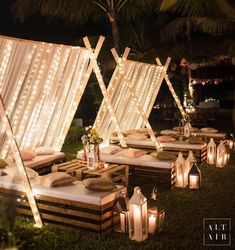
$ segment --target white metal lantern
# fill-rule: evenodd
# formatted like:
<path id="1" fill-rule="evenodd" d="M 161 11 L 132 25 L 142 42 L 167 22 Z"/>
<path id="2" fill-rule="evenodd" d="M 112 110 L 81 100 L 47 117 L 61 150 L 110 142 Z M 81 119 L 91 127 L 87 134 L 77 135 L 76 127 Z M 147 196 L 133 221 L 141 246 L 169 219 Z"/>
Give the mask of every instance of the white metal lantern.
<path id="1" fill-rule="evenodd" d="M 182 187 L 182 188 L 186 186 L 187 184 L 187 174 L 189 173 L 185 173 L 185 158 L 184 160 L 183 156 L 181 152 L 179 152 L 178 157 L 175 163 L 176 167 L 176 186 L 178 187 Z"/>
<path id="2" fill-rule="evenodd" d="M 135 240 L 139 242 L 140 242 L 146 239 L 148 235 L 147 211 L 147 200 L 141 192 L 141 191 L 140 187 L 135 187 L 134 189 L 134 193 L 130 200 L 129 201 L 129 237 L 131 240 Z"/>
<path id="3" fill-rule="evenodd" d="M 157 196 L 157 190 L 158 189 L 154 188 L 150 199 L 149 199 L 147 203 L 148 211 L 148 233 L 153 234 L 154 234 L 157 232 L 161 232 L 163 229 L 165 215 L 165 211 L 162 208 L 161 202 Z"/>
<path id="4" fill-rule="evenodd" d="M 213 138 L 210 138 L 210 141 L 207 146 L 207 163 L 211 165 L 214 165 L 216 161 L 216 145 Z"/>
<path id="5" fill-rule="evenodd" d="M 122 192 L 118 194 L 120 195 L 119 196 L 116 203 L 115 202 L 114 211 L 114 230 L 117 232 L 128 234 L 128 227 L 129 221 L 128 223 L 129 214 L 128 203 L 129 201 L 127 193 Z"/>
<path id="6" fill-rule="evenodd" d="M 224 145 L 222 140 L 221 139 L 220 143 L 217 148 L 216 164 L 216 168 L 217 167 L 221 168 L 225 166 L 226 162 L 225 163 L 226 159 L 225 157 L 226 153 L 226 149 Z"/>
<path id="7" fill-rule="evenodd" d="M 197 166 L 195 162 L 194 162 L 189 172 L 188 177 L 188 185 L 189 189 L 199 189 L 201 185 L 201 173 Z"/>
<path id="8" fill-rule="evenodd" d="M 185 176 L 184 176 L 187 181 L 187 185 L 188 183 L 188 174 L 193 164 L 194 163 L 196 162 L 196 158 L 195 158 L 193 153 L 190 149 L 189 154 L 185 162 Z"/>

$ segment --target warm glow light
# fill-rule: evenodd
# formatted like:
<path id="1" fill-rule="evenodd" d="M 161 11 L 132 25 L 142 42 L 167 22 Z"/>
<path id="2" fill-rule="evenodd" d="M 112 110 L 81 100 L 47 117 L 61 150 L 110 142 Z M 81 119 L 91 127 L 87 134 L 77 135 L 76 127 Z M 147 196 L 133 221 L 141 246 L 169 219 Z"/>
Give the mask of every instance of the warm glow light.
<path id="1" fill-rule="evenodd" d="M 199 183 L 197 182 L 199 181 L 198 178 L 200 177 L 196 176 L 190 176 L 189 187 L 189 188 L 193 189 L 197 189 L 199 187 Z"/>
<path id="2" fill-rule="evenodd" d="M 38 227 L 41 227 L 43 224 L 40 216 L 39 213 L 35 198 L 34 197 L 30 182 L 28 178 L 26 170 L 22 160 L 21 157 L 18 146 L 13 133 L 12 130 L 11 125 L 6 114 L 6 113 L 2 99 L 1 94 L 0 96 L 0 115 L 3 119 L 6 125 L 6 133 L 9 138 L 12 154 L 15 159 L 16 165 L 22 178 L 25 189 L 27 196 L 33 215 L 35 222 Z"/>
<path id="3" fill-rule="evenodd" d="M 157 224 L 157 220 L 156 215 L 152 214 L 149 214 L 148 221 L 148 233 L 153 234 L 155 234 Z"/>

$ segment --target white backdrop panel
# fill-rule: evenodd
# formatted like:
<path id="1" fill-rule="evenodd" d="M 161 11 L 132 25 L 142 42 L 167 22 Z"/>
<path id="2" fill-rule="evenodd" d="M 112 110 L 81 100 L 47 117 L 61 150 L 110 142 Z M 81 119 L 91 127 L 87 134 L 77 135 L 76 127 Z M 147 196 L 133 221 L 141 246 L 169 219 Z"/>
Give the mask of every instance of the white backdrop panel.
<path id="1" fill-rule="evenodd" d="M 80 101 L 80 97 L 84 90 L 87 83 L 88 77 L 84 78 L 89 62 L 89 50 L 83 48 L 23 40 L 5 37 L 0 37 L 0 93 L 3 98 L 13 130 L 20 148 L 28 147 L 33 148 L 40 145 L 45 145 L 53 147 L 57 151 L 61 150 L 67 132 Z M 9 145 L 1 122 L 0 127 L 0 157 L 6 157 L 9 151 Z"/>

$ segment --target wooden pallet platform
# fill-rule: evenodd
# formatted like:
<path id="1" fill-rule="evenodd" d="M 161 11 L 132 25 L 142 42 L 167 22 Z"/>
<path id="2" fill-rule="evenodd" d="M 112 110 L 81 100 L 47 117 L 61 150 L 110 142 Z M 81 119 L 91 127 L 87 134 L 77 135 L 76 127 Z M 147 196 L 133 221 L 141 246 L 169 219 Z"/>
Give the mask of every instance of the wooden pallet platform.
<path id="1" fill-rule="evenodd" d="M 151 167 L 137 166 L 133 165 L 129 165 L 130 169 L 130 184 L 134 185 L 138 185 L 142 182 L 144 186 L 158 187 L 156 188 L 163 189 L 171 189 L 175 186 L 176 178 L 175 166 L 173 163 L 171 169 L 167 169 Z"/>
<path id="2" fill-rule="evenodd" d="M 115 183 L 120 183 L 125 186 L 128 186 L 129 182 L 129 166 L 124 164 L 114 164 L 110 163 L 110 164 L 102 162 L 98 163 L 97 170 L 89 170 L 87 167 L 87 162 L 82 160 L 76 160 L 78 159 L 59 164 L 56 164 L 52 166 L 52 172 L 58 172 L 56 171 L 66 172 L 74 176 L 79 180 L 80 180 L 91 177 L 96 177 L 109 178 Z"/>
<path id="3" fill-rule="evenodd" d="M 81 228 L 98 233 L 100 235 L 106 235 L 110 233 L 113 229 L 113 207 L 116 201 L 116 198 L 106 204 L 100 205 L 92 204 L 59 198 L 55 198 L 50 196 L 42 195 L 35 195 L 40 214 L 44 223 L 47 224 L 53 225 L 60 228 L 66 227 L 73 228 Z M 17 213 L 21 215 L 32 217 L 32 212 L 28 202 L 27 197 L 25 193 L 20 191 L 14 191 L 14 197 L 17 201 Z M 3 198 L 12 194 L 12 189 L 0 188 L 0 206 Z"/>

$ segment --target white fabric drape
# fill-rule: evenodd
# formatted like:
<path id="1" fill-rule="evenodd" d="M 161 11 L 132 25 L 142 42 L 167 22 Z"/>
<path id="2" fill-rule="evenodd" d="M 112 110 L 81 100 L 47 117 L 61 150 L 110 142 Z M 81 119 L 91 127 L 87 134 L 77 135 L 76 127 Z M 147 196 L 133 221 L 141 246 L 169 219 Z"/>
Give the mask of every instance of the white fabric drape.
<path id="1" fill-rule="evenodd" d="M 153 104 L 157 94 L 157 90 L 161 84 L 160 78 L 163 68 L 164 67 L 128 60 L 123 61 L 123 69 L 117 66 L 110 82 L 107 90 L 109 95 L 110 95 L 112 106 L 117 117 L 120 127 L 122 131 L 130 129 L 136 129 L 140 128 L 143 124 L 143 120 L 139 113 L 134 101 L 133 97 L 130 92 L 128 88 L 128 81 L 130 81 L 133 85 L 134 90 L 142 106 L 145 113 L 149 114 Z M 115 127 L 111 119 L 104 100 L 101 105 L 95 121 L 94 125 L 97 129 L 100 136 L 107 142 L 109 137 L 110 137 L 111 133 L 115 131 Z"/>
<path id="2" fill-rule="evenodd" d="M 53 147 L 56 152 L 60 150 L 86 85 L 89 77 L 85 75 L 89 62 L 90 51 L 84 48 L 37 42 L 16 39 L 5 37 L 0 37 L 0 93 L 3 99 L 17 141 L 21 149 L 27 147 L 33 148 L 40 145 L 45 145 Z M 1 121 L 0 128 L 0 157 L 6 157 L 9 151 L 9 147 L 4 129 Z"/>

